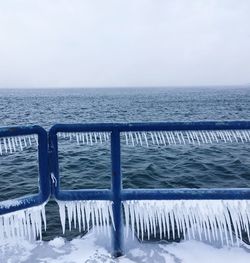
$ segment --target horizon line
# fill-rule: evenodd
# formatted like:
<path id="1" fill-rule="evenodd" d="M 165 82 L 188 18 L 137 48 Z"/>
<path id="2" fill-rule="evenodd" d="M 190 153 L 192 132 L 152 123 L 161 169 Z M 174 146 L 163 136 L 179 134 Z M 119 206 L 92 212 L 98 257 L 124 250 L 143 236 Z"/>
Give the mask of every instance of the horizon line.
<path id="1" fill-rule="evenodd" d="M 235 87 L 250 88 L 250 82 L 246 84 L 228 84 L 208 85 L 204 85 L 206 84 L 200 85 L 169 85 L 165 86 L 160 85 L 156 86 L 51 86 L 31 87 L 26 87 L 22 86 L 18 87 L 1 87 L 0 85 L 0 90 L 9 89 L 131 89 L 138 89 L 167 88 L 220 88 Z"/>

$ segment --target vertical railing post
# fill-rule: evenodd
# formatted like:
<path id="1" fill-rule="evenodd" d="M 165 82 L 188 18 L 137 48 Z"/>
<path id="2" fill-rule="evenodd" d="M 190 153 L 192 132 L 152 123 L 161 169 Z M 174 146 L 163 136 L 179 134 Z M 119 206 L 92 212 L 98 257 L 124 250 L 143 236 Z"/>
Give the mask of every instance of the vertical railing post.
<path id="1" fill-rule="evenodd" d="M 60 182 L 59 179 L 59 173 L 58 154 L 58 142 L 56 133 L 51 133 L 50 131 L 49 136 L 49 168 L 51 183 L 51 192 L 52 196 L 55 196 L 55 192 L 58 191 Z"/>
<path id="2" fill-rule="evenodd" d="M 118 129 L 114 128 L 112 131 L 111 136 L 111 150 L 112 172 L 112 183 L 113 205 L 113 213 L 115 229 L 113 231 L 113 256 L 116 257 L 123 255 L 123 224 L 122 211 L 121 194 L 122 184 L 121 165 L 121 161 L 120 138 L 120 134 Z"/>

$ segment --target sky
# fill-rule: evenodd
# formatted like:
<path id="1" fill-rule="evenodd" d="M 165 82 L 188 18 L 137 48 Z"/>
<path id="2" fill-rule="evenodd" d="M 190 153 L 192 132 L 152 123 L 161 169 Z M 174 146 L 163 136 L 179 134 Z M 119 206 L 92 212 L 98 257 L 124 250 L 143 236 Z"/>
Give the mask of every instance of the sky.
<path id="1" fill-rule="evenodd" d="M 28 88 L 55 87 L 132 87 L 221 85 L 250 84 L 250 0 L 244 0 L 106 0 L 0 0 L 0 88 L 13 88 L 24 87 Z"/>

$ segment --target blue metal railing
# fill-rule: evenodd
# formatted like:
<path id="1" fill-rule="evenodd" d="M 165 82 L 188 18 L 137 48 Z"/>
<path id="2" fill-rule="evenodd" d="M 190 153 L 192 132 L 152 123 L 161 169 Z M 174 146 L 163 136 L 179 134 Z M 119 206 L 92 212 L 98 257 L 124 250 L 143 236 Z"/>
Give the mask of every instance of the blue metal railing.
<path id="1" fill-rule="evenodd" d="M 5 206 L 0 204 L 0 215 L 12 212 L 39 205 L 45 202 L 49 199 L 50 195 L 50 183 L 48 165 L 48 148 L 47 133 L 42 127 L 38 126 L 31 126 L 27 127 L 23 126 L 24 127 L 12 127 L 0 128 L 0 138 L 4 137 L 23 136 L 36 134 L 38 137 L 38 151 L 39 173 L 39 191 L 37 194 L 18 198 L 12 204 Z"/>
<path id="2" fill-rule="evenodd" d="M 39 160 L 40 192 L 37 196 L 25 198 L 21 205 L 17 207 L 13 210 L 0 208 L 0 214 L 2 214 L 24 208 L 34 205 L 49 198 L 50 193 L 55 199 L 64 201 L 81 200 L 109 200 L 113 202 L 113 216 L 114 220 L 113 241 L 113 252 L 114 256 L 118 256 L 122 255 L 123 249 L 123 230 L 122 201 L 129 200 L 176 200 L 183 199 L 187 200 L 220 199 L 250 199 L 250 189 L 246 188 L 238 189 L 172 189 L 129 189 L 123 190 L 122 184 L 121 163 L 121 133 L 127 132 L 156 131 L 185 131 L 190 130 L 194 131 L 243 130 L 250 130 L 250 121 L 229 121 L 227 122 L 193 122 L 149 123 L 117 123 L 73 124 L 58 124 L 53 126 L 50 130 L 48 136 L 49 146 L 47 150 L 47 134 L 43 129 L 37 126 L 27 128 L 8 128 L 0 130 L 0 136 L 13 136 L 21 134 L 33 133 L 37 133 L 39 137 Z M 111 175 L 112 181 L 110 189 L 98 190 L 89 189 L 81 190 L 61 190 L 60 185 L 60 179 L 58 159 L 58 138 L 57 134 L 61 132 L 69 133 L 86 132 L 108 132 L 111 136 L 111 158 L 112 168 Z M 50 183 L 49 174 L 55 178 L 56 183 L 52 183 L 50 188 Z"/>
<path id="3" fill-rule="evenodd" d="M 250 189 L 163 189 L 153 189 L 155 190 L 144 189 L 122 190 L 121 158 L 120 139 L 120 133 L 124 132 L 139 131 L 172 131 L 195 130 L 235 130 L 250 129 L 250 122 L 241 121 L 243 122 L 201 122 L 183 123 L 179 122 L 171 123 L 152 123 L 104 124 L 59 124 L 52 127 L 49 133 L 50 149 L 52 153 L 54 166 L 53 172 L 58 182 L 53 190 L 56 199 L 61 200 L 113 200 L 113 212 L 115 228 L 113 234 L 113 247 L 115 256 L 121 255 L 123 250 L 123 234 L 122 211 L 121 207 L 124 200 L 167 200 L 190 199 L 250 199 Z M 111 132 L 111 150 L 112 172 L 112 183 L 111 190 L 87 190 L 65 191 L 60 191 L 60 178 L 58 170 L 58 159 L 57 132 Z"/>

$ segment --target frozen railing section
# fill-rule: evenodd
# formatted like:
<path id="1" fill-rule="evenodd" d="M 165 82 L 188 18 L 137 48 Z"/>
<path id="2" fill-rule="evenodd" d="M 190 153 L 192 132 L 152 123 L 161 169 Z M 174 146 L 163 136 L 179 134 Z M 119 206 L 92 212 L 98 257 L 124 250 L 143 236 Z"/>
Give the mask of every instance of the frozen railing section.
<path id="1" fill-rule="evenodd" d="M 165 131 L 163 126 L 162 130 L 156 131 L 128 131 L 120 133 L 121 143 L 131 146 L 142 146 L 149 147 L 153 145 L 161 146 L 176 145 L 189 145 L 187 144 L 196 145 L 209 144 L 232 143 L 246 143 L 250 142 L 250 129 L 240 129 L 232 130 L 228 129 L 212 130 L 195 130 L 194 127 L 185 127 L 188 129 L 186 130 Z M 101 144 L 109 142 L 111 137 L 109 132 L 58 132 L 58 138 L 68 140 L 76 143 L 79 145 L 92 145 Z"/>
<path id="2" fill-rule="evenodd" d="M 107 142 L 110 142 L 110 133 L 106 132 L 59 132 L 57 135 L 59 139 L 63 139 L 78 143 L 76 144 L 78 145 L 90 145 L 103 144 Z"/>
<path id="3" fill-rule="evenodd" d="M 0 216 L 0 240 L 7 239 L 12 239 L 23 238 L 31 240 L 42 239 L 42 225 L 44 226 L 44 230 L 46 230 L 45 202 L 44 204 L 28 208 L 5 214 Z"/>
<path id="4" fill-rule="evenodd" d="M 37 147 L 38 145 L 38 139 L 37 135 L 33 134 L 30 135 L 20 136 L 5 137 L 1 138 L 0 136 L 0 155 L 9 154 L 19 151 L 22 151 L 27 148 L 33 147 Z"/>
<path id="5" fill-rule="evenodd" d="M 184 239 L 193 239 L 206 240 L 210 242 L 219 242 L 223 245 L 231 245 L 235 243 L 239 246 L 239 240 L 242 240 L 242 229 L 247 233 L 248 242 L 250 242 L 249 230 L 250 222 L 250 202 L 247 200 L 156 200 L 135 200 L 131 201 L 124 201 L 123 205 L 125 217 L 126 231 L 128 237 L 129 228 L 132 227 L 132 237 L 136 234 L 141 240 L 150 239 L 151 236 L 156 237 L 157 233 L 159 234 L 159 239 L 175 240 L 184 237 Z"/>
<path id="6" fill-rule="evenodd" d="M 99 232 L 103 232 L 110 236 L 110 225 L 114 226 L 114 222 L 112 208 L 112 202 L 99 200 L 98 201 L 92 200 L 90 201 L 56 201 L 58 202 L 60 217 L 63 233 L 65 233 L 66 221 L 66 216 L 68 219 L 68 226 L 70 231 L 72 228 L 72 222 L 74 229 L 78 228 L 79 232 L 84 231 L 89 231 L 92 227 Z"/>
<path id="7" fill-rule="evenodd" d="M 144 146 L 148 147 L 152 145 L 164 146 L 171 145 L 182 145 L 191 144 L 196 145 L 207 144 L 230 143 L 243 143 L 250 142 L 250 130 L 230 130 L 208 131 L 205 130 L 199 131 L 185 131 L 162 131 L 154 132 L 156 131 L 144 132 L 124 132 L 121 134 L 122 138 L 126 145 L 136 146 L 137 145 Z"/>
<path id="8" fill-rule="evenodd" d="M 0 128 L 0 158 L 3 158 L 3 155 L 20 151 L 32 146 L 36 146 L 38 151 L 39 191 L 33 195 L 23 196 L 19 198 L 0 202 L 0 240 L 20 237 L 24 238 L 33 239 L 42 238 L 42 224 L 46 230 L 45 205 L 50 196 L 50 184 L 48 164 L 48 148 L 47 133 L 41 126 L 30 126 L 24 127 L 12 127 Z"/>
<path id="9" fill-rule="evenodd" d="M 182 236 L 187 239 L 194 238 L 219 241 L 229 245 L 242 239 L 242 231 L 246 231 L 249 241 L 249 206 L 250 192 L 249 188 L 239 189 L 193 189 L 123 189 L 122 185 L 121 160 L 121 145 L 150 147 L 155 146 L 196 145 L 230 143 L 250 143 L 250 121 L 232 121 L 224 122 L 186 122 L 152 123 L 104 123 L 82 124 L 57 124 L 50 129 L 49 136 L 51 159 L 51 170 L 55 179 L 52 188 L 52 192 L 59 204 L 63 231 L 65 231 L 65 218 L 68 213 L 69 229 L 72 224 L 80 230 L 88 228 L 88 222 L 98 226 L 103 225 L 108 219 L 102 220 L 105 210 L 98 208 L 102 202 L 111 202 L 113 210 L 109 209 L 109 217 L 113 224 L 113 256 L 119 256 L 123 254 L 123 238 L 124 220 L 126 234 L 132 227 L 132 233 L 144 240 L 159 233 L 159 238 L 177 238 Z M 61 190 L 58 157 L 58 147 L 59 139 L 68 140 L 79 145 L 98 145 L 104 142 L 111 147 L 111 185 L 110 190 Z M 91 209 L 90 204 L 96 204 Z"/>

